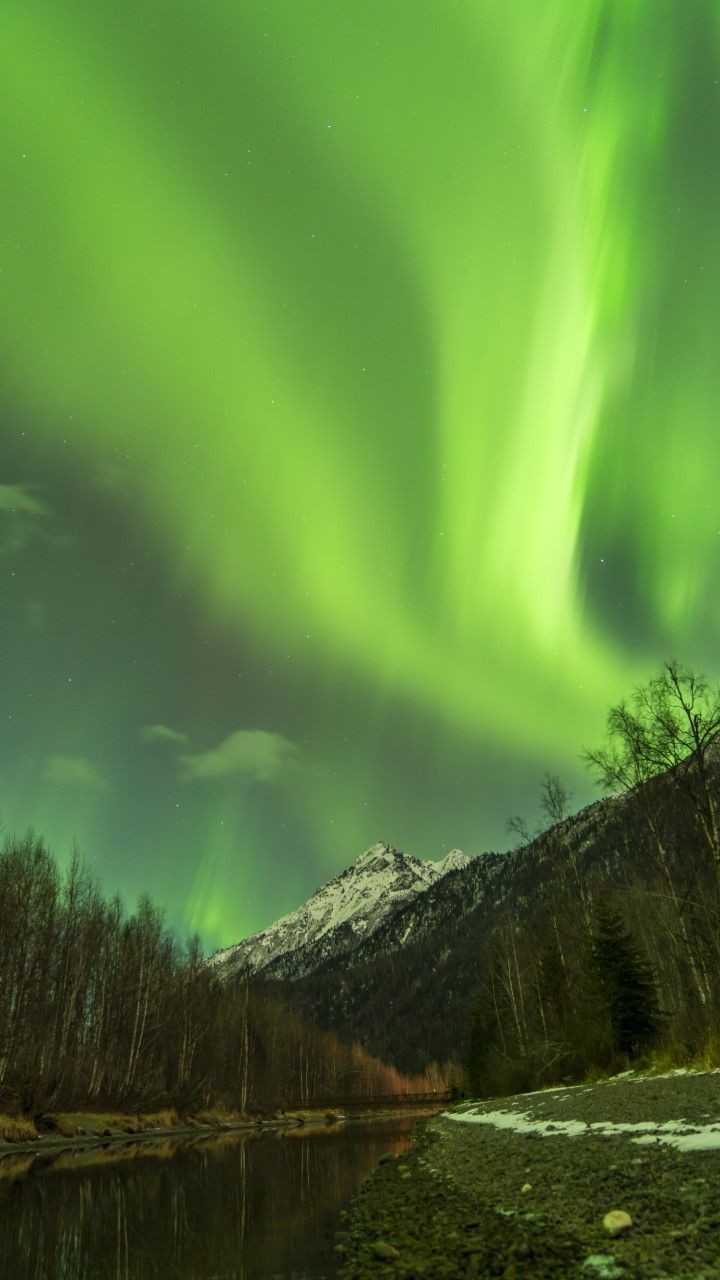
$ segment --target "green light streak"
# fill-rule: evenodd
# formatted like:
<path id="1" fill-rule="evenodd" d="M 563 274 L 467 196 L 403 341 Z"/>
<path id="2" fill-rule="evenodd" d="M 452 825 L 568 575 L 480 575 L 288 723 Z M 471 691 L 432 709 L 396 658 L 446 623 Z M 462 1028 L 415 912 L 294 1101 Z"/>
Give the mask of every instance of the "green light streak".
<path id="1" fill-rule="evenodd" d="M 5 16 L 1 66 L 3 177 L 11 194 L 3 209 L 6 399 L 35 420 L 46 449 L 62 451 L 69 436 L 86 480 L 120 461 L 134 474 L 141 516 L 157 529 L 170 580 L 196 591 L 209 627 L 243 626 L 267 654 L 292 655 L 302 681 L 364 689 L 385 706 L 422 707 L 452 731 L 546 753 L 579 748 L 607 705 L 662 652 L 710 645 L 718 630 L 707 587 L 719 570 L 716 504 L 697 495 L 718 472 L 717 251 L 719 104 L 716 6 L 699 1 L 690 15 L 657 0 L 456 3 L 236 4 L 107 6 L 67 0 L 38 7 L 12 2 Z M 625 636 L 617 617 L 595 603 L 605 554 L 627 576 L 644 620 L 641 636 Z M 197 899 L 213 896 L 203 871 Z"/>

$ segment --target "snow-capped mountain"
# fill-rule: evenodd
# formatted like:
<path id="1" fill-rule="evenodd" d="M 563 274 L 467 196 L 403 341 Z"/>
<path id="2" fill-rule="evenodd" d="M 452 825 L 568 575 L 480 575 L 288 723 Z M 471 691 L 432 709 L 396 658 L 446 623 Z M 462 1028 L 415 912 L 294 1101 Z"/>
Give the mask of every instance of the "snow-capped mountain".
<path id="1" fill-rule="evenodd" d="M 471 861 L 461 850 L 453 850 L 437 863 L 418 859 L 381 842 L 370 847 L 346 870 L 322 886 L 297 910 L 281 918 L 266 929 L 226 949 L 216 952 L 210 962 L 224 978 L 245 971 L 271 978 L 296 979 L 312 972 L 329 959 L 349 953 L 383 926 L 392 931 L 392 917 L 451 872 L 460 871 Z"/>

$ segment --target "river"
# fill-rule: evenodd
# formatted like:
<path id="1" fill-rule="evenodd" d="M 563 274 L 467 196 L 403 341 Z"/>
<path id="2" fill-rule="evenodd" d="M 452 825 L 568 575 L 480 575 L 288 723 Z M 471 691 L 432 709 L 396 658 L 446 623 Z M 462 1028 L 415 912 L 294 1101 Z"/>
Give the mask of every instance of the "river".
<path id="1" fill-rule="evenodd" d="M 415 1115 L 292 1129 L 185 1138 L 165 1138 L 34 1153 L 13 1153 L 0 1160 L 0 1272 L 4 1280 L 254 1280 L 314 1280 L 335 1275 L 334 1235 L 340 1212 L 386 1151 L 399 1154 L 406 1150 L 419 1116 Z"/>

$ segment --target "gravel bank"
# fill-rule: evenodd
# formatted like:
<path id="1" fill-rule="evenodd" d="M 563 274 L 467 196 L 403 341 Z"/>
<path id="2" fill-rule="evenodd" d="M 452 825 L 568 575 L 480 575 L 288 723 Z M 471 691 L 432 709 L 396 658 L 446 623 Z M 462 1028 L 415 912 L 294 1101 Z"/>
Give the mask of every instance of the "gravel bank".
<path id="1" fill-rule="evenodd" d="M 665 1280 L 720 1280 L 720 1148 L 709 1126 L 720 1123 L 720 1075 L 713 1073 L 628 1079 L 485 1102 L 475 1108 L 488 1122 L 459 1122 L 467 1108 L 433 1118 L 419 1129 L 416 1144 L 408 1156 L 382 1164 L 354 1201 L 337 1242 L 342 1280 L 373 1276 L 470 1277 L 539 1280 Z M 603 1229 L 603 1216 L 610 1210 L 626 1210 L 634 1224 L 625 1234 L 611 1239 Z M 708 1149 L 685 1150 L 667 1144 L 679 1135 Z M 588 1127 L 603 1124 L 650 1126 L 621 1133 Z"/>

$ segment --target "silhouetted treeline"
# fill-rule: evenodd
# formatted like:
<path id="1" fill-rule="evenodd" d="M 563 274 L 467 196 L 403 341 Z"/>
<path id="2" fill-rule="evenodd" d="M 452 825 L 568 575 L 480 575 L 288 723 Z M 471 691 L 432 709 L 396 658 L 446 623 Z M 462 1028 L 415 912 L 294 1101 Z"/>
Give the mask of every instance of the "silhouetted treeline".
<path id="1" fill-rule="evenodd" d="M 224 1104 L 244 1112 L 263 1109 L 268 1102 L 410 1092 L 444 1083 L 410 1080 L 332 1034 L 315 1030 L 266 993 L 257 993 L 245 982 L 223 987 L 204 960 L 197 939 L 182 944 L 164 926 L 162 912 L 146 897 L 130 915 L 118 898 L 106 899 L 76 853 L 63 873 L 38 837 L 9 841 L 0 854 L 0 1110 L 16 1107 L 30 1113 L 75 1108 L 147 1108 L 170 1105 L 189 1110 Z"/>

